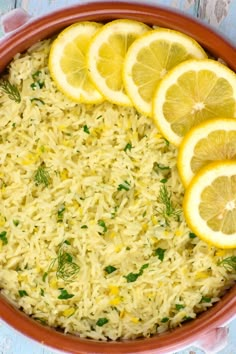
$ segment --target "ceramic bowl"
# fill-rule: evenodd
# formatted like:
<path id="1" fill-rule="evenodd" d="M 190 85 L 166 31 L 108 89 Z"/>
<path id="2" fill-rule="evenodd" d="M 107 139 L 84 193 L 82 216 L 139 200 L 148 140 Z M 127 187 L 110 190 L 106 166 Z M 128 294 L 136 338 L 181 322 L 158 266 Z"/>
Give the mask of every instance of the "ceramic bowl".
<path id="1" fill-rule="evenodd" d="M 212 30 L 189 17 L 162 7 L 149 6 L 141 3 L 110 2 L 96 3 L 78 5 L 62 9 L 39 18 L 33 19 L 27 14 L 21 10 L 16 10 L 4 16 L 2 23 L 5 30 L 8 34 L 0 42 L 0 72 L 4 69 L 16 53 L 23 51 L 39 40 L 49 37 L 71 24 L 78 21 L 91 20 L 104 22 L 119 18 L 127 18 L 141 21 L 151 25 L 156 25 L 182 31 L 195 39 L 214 56 L 222 58 L 232 69 L 236 71 L 236 49 L 229 43 Z M 234 286 L 218 303 L 195 319 L 184 324 L 180 327 L 162 334 L 145 339 L 111 342 L 104 342 L 84 339 L 71 335 L 62 333 L 56 330 L 40 324 L 17 309 L 4 297 L 0 295 L 0 317 L 10 325 L 25 335 L 52 348 L 61 350 L 70 353 L 97 353 L 117 354 L 126 353 L 144 353 L 148 354 L 155 353 L 171 353 L 193 344 L 216 353 L 220 347 L 224 346 L 227 335 L 227 329 L 223 327 L 236 313 L 236 286 Z"/>

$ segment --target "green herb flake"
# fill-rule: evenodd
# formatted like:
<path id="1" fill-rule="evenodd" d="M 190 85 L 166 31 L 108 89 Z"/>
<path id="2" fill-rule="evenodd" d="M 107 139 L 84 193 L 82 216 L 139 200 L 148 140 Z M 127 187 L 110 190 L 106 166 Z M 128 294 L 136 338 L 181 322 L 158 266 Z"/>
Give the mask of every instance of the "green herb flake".
<path id="1" fill-rule="evenodd" d="M 83 127 L 83 131 L 88 134 L 90 134 L 90 133 L 89 129 L 87 125 L 84 125 Z"/>
<path id="2" fill-rule="evenodd" d="M 48 275 L 48 272 L 46 272 L 44 273 L 42 278 L 43 282 L 45 282 Z"/>
<path id="3" fill-rule="evenodd" d="M 192 239 L 196 238 L 197 237 L 193 232 L 189 232 L 189 238 Z"/>
<path id="4" fill-rule="evenodd" d="M 66 209 L 65 206 L 65 204 L 62 204 L 59 208 L 57 212 L 57 222 L 63 222 L 64 213 Z"/>
<path id="5" fill-rule="evenodd" d="M 175 304 L 175 307 L 177 311 L 181 311 L 180 310 L 185 308 L 185 305 L 179 304 Z"/>
<path id="6" fill-rule="evenodd" d="M 211 303 L 211 298 L 210 297 L 202 296 L 200 303 Z"/>
<path id="7" fill-rule="evenodd" d="M 32 90 L 36 90 L 37 89 L 37 85 L 34 81 L 30 86 Z"/>
<path id="8" fill-rule="evenodd" d="M 111 265 L 110 265 L 106 267 L 105 266 L 104 271 L 108 274 L 110 274 L 117 270 L 117 268 Z"/>
<path id="9" fill-rule="evenodd" d="M 9 98 L 17 103 L 20 103 L 21 101 L 21 97 L 20 93 L 18 89 L 15 85 L 11 84 L 10 81 L 3 79 L 0 83 L 0 90 L 1 90 L 8 95 Z"/>
<path id="10" fill-rule="evenodd" d="M 39 70 L 36 71 L 36 72 L 32 74 L 32 78 L 35 80 L 37 80 L 37 79 L 42 72 Z"/>
<path id="11" fill-rule="evenodd" d="M 51 181 L 51 179 L 48 170 L 43 162 L 38 168 L 35 173 L 34 175 L 34 179 L 36 186 L 39 186 L 41 184 L 45 186 L 46 187 L 48 187 Z"/>
<path id="12" fill-rule="evenodd" d="M 20 221 L 15 219 L 14 221 L 13 219 L 13 224 L 17 227 L 20 223 Z"/>
<path id="13" fill-rule="evenodd" d="M 75 294 L 69 294 L 66 289 L 60 289 L 61 293 L 58 297 L 58 299 L 60 299 L 64 300 L 69 299 L 75 296 L 73 295 Z"/>
<path id="14" fill-rule="evenodd" d="M 103 232 L 104 234 L 107 230 L 107 227 L 104 221 L 105 220 L 98 220 L 98 225 L 102 227 L 103 228 Z"/>
<path id="15" fill-rule="evenodd" d="M 170 144 L 170 142 L 165 138 L 163 138 L 166 144 L 166 146 L 169 146 Z"/>
<path id="16" fill-rule="evenodd" d="M 218 266 L 222 266 L 228 271 L 236 271 L 236 256 L 232 256 L 228 257 L 220 261 L 219 260 L 217 264 Z"/>
<path id="17" fill-rule="evenodd" d="M 124 276 L 126 279 L 128 283 L 133 282 L 135 282 L 140 275 L 139 273 L 130 273 L 126 276 Z"/>
<path id="18" fill-rule="evenodd" d="M 159 170 L 170 170 L 170 167 L 168 166 L 166 166 L 162 164 L 160 164 L 156 162 L 156 165 Z"/>
<path id="19" fill-rule="evenodd" d="M 63 242 L 67 245 L 71 245 L 70 241 L 66 240 Z"/>
<path id="20" fill-rule="evenodd" d="M 99 318 L 96 323 L 97 326 L 101 327 L 110 321 L 106 318 Z"/>
<path id="21" fill-rule="evenodd" d="M 44 297 L 44 289 L 41 288 L 40 291 L 40 295 Z"/>
<path id="22" fill-rule="evenodd" d="M 38 102 L 42 104 L 43 105 L 45 105 L 45 103 L 42 99 L 38 98 L 35 98 L 35 97 L 29 100 L 32 102 L 36 102 L 37 103 Z"/>
<path id="23" fill-rule="evenodd" d="M 155 256 L 156 256 L 158 257 L 160 261 L 163 261 L 164 260 L 164 256 L 166 251 L 166 249 L 158 248 L 154 251 Z"/>
<path id="24" fill-rule="evenodd" d="M 28 293 L 24 290 L 19 290 L 18 292 L 20 296 L 21 297 L 28 296 Z"/>
<path id="25" fill-rule="evenodd" d="M 164 178 L 160 180 L 160 183 L 164 183 L 163 184 L 167 183 L 168 179 Z"/>
<path id="26" fill-rule="evenodd" d="M 0 234 L 0 240 L 1 240 L 3 245 L 4 245 L 8 244 L 7 233 L 6 231 L 2 231 Z"/>
<path id="27" fill-rule="evenodd" d="M 125 180 L 122 184 L 119 184 L 117 190 L 119 191 L 123 190 L 128 191 L 130 190 L 130 183 L 129 182 Z"/>
<path id="28" fill-rule="evenodd" d="M 104 116 L 100 115 L 96 118 L 98 120 L 102 118 Z"/>
<path id="29" fill-rule="evenodd" d="M 145 264 L 141 266 L 143 267 L 140 268 L 140 272 L 138 273 L 142 273 L 140 275 L 142 274 L 144 269 L 148 268 L 149 264 Z"/>
<path id="30" fill-rule="evenodd" d="M 130 152 L 132 148 L 132 144 L 131 143 L 127 143 L 124 149 L 124 150 L 126 153 L 128 149 Z"/>
<path id="31" fill-rule="evenodd" d="M 128 283 L 133 282 L 135 282 L 138 278 L 139 277 L 143 274 L 143 270 L 147 268 L 150 265 L 148 264 L 144 264 L 140 269 L 138 273 L 132 273 L 132 272 L 130 273 L 126 276 L 123 277 L 126 278 L 126 279 Z"/>
<path id="32" fill-rule="evenodd" d="M 87 229 L 89 227 L 87 225 L 83 225 L 82 224 L 81 229 Z"/>
<path id="33" fill-rule="evenodd" d="M 167 317 L 165 317 L 160 320 L 162 321 L 160 322 L 165 323 L 169 321 L 169 318 Z"/>

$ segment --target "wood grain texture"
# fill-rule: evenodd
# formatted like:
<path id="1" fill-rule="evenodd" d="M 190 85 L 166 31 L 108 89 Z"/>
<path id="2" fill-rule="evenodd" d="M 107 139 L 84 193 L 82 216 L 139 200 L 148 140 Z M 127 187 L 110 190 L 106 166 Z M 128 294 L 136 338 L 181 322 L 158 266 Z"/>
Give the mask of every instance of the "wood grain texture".
<path id="1" fill-rule="evenodd" d="M 200 0 L 199 5 L 198 17 L 206 23 L 213 27 L 229 40 L 233 42 L 236 46 L 236 0 Z"/>

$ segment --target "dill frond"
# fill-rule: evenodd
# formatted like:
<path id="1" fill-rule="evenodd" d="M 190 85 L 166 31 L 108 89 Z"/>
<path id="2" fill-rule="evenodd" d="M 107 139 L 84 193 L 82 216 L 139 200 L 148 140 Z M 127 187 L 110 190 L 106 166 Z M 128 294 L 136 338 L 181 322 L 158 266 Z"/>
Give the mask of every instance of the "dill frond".
<path id="1" fill-rule="evenodd" d="M 18 103 L 22 102 L 21 101 L 21 97 L 20 93 L 18 89 L 15 85 L 11 84 L 9 80 L 3 79 L 1 83 L 0 81 L 0 88 L 3 92 L 7 94 L 10 99 Z"/>
<path id="2" fill-rule="evenodd" d="M 231 271 L 236 271 L 236 256 L 230 256 L 232 257 L 228 257 L 217 263 L 220 266 L 224 266 L 226 270 Z"/>
<path id="3" fill-rule="evenodd" d="M 172 200 L 172 193 L 168 191 L 167 187 L 163 184 L 160 189 L 159 194 L 158 201 L 163 205 L 158 211 L 160 215 L 164 218 L 167 225 L 169 224 L 169 220 L 172 216 L 173 217 L 178 221 L 181 211 L 180 209 L 177 209 Z"/>
<path id="4" fill-rule="evenodd" d="M 46 187 L 48 187 L 51 181 L 51 178 L 49 174 L 48 170 L 45 165 L 44 163 L 39 166 L 34 175 L 34 179 L 36 186 L 37 186 L 41 184 L 45 186 Z"/>

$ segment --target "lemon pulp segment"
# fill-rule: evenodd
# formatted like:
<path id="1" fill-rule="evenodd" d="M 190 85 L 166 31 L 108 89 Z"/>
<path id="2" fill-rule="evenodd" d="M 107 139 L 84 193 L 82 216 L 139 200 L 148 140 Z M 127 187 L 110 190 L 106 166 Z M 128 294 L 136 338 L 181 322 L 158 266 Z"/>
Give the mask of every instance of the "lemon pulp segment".
<path id="1" fill-rule="evenodd" d="M 167 29 L 158 29 L 146 33 L 136 40 L 130 47 L 125 58 L 123 74 L 125 87 L 128 94 L 137 109 L 143 113 L 150 116 L 152 113 L 152 98 L 158 83 L 167 73 L 172 68 L 184 61 L 193 58 L 203 59 L 207 57 L 206 53 L 196 41 L 186 35 L 176 31 Z"/>
<path id="2" fill-rule="evenodd" d="M 194 126 L 206 120 L 218 117 L 236 117 L 236 77 L 235 73 L 223 65 L 215 61 L 208 59 L 203 60 L 189 60 L 178 65 L 167 74 L 160 84 L 154 96 L 153 105 L 153 112 L 154 118 L 159 128 L 165 137 L 176 145 L 179 145 L 184 135 Z"/>
<path id="3" fill-rule="evenodd" d="M 204 166 L 214 161 L 225 160 L 236 160 L 236 118 L 218 118 L 208 120 L 196 126 L 191 128 L 189 132 L 185 136 L 182 141 L 179 148 L 177 164 L 179 173 L 182 181 L 185 186 L 187 186 L 195 174 Z"/>
<path id="4" fill-rule="evenodd" d="M 131 102 L 125 91 L 122 74 L 124 59 L 131 44 L 142 34 L 150 30 L 150 28 L 141 22 L 123 19 L 125 20 L 115 20 L 105 25 L 102 29 L 98 31 L 90 45 L 88 53 L 88 65 L 91 79 L 99 91 L 111 102 L 121 105 L 132 106 Z"/>
<path id="5" fill-rule="evenodd" d="M 56 40 L 53 43 L 49 57 L 49 69 L 52 76 L 59 89 L 66 95 L 74 101 L 88 103 L 98 103 L 103 101 L 103 97 L 96 89 L 89 77 L 86 59 L 88 47 L 92 37 L 102 25 L 94 22 L 81 22 L 70 26 L 60 33 Z"/>

